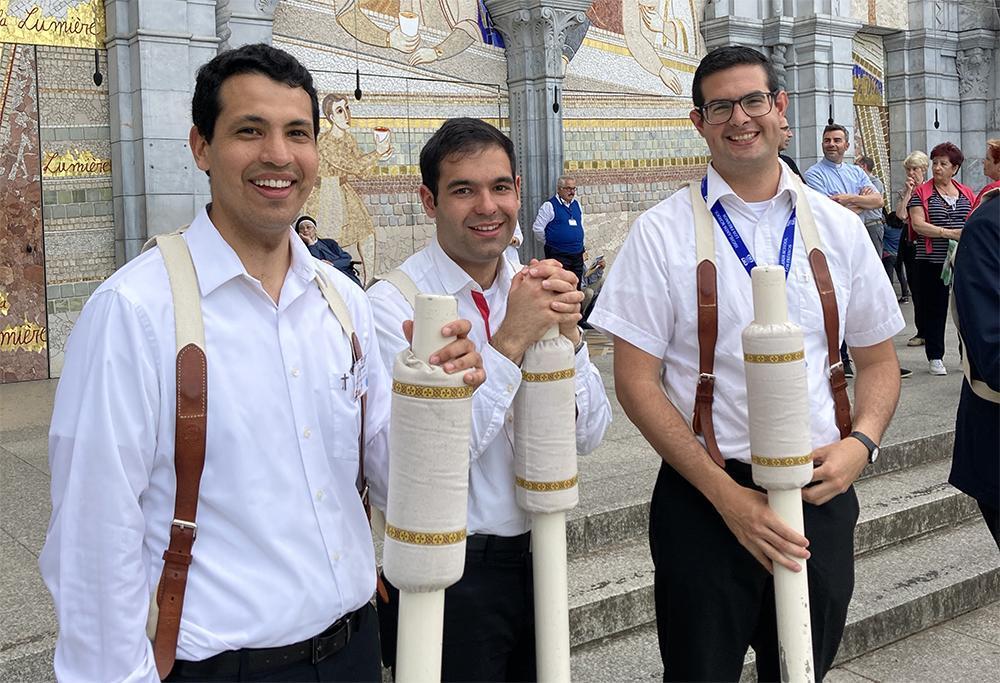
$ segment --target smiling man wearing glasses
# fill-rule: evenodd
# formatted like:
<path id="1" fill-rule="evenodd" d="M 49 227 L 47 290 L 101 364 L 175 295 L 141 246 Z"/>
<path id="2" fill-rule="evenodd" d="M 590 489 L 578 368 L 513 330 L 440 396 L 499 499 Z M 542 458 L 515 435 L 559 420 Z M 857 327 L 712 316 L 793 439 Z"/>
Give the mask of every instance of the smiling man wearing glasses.
<path id="1" fill-rule="evenodd" d="M 577 274 L 578 288 L 583 281 L 584 259 L 584 237 L 582 209 L 577 197 L 577 187 L 575 179 L 569 176 L 560 176 L 557 181 L 557 190 L 555 195 L 541 205 L 532 227 L 533 232 L 538 240 L 543 243 L 545 258 L 558 260 L 565 269 Z"/>
<path id="2" fill-rule="evenodd" d="M 772 64 L 761 53 L 747 47 L 725 47 L 705 56 L 694 75 L 692 121 L 710 149 L 712 160 L 699 184 L 681 189 L 639 217 L 618 254 L 590 322 L 614 337 L 615 387 L 625 412 L 663 459 L 650 506 L 650 545 L 654 564 L 657 626 L 665 680 L 738 681 L 748 645 L 754 646 L 759 680 L 782 679 L 778 650 L 772 571 L 776 563 L 796 572 L 807 559 L 816 681 L 821 680 L 832 664 L 842 636 L 853 585 L 853 533 L 859 509 L 852 483 L 878 453 L 877 446 L 899 400 L 899 367 L 891 339 L 905 324 L 857 214 L 804 186 L 777 157 L 788 96 L 780 87 Z M 761 490 L 753 487 L 741 332 L 753 318 L 750 271 L 755 264 L 781 264 L 785 267 L 789 316 L 804 332 L 814 470 L 812 484 L 803 490 L 805 535 L 797 534 L 771 511 Z M 836 349 L 844 335 L 854 350 L 858 366 L 853 423 Z M 828 268 L 810 268 L 799 217 L 813 216 Z M 698 265 L 694 204 L 704 202 L 705 232 L 712 234 L 714 269 L 707 259 Z M 821 297 L 837 315 L 825 320 Z M 821 296 L 816 281 L 830 281 Z M 717 328 L 717 336 L 699 333 Z"/>

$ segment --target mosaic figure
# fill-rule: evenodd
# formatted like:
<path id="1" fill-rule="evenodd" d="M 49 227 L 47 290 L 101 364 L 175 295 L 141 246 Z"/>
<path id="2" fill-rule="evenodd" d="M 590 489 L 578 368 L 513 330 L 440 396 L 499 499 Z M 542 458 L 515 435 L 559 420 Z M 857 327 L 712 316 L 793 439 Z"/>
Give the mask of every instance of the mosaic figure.
<path id="1" fill-rule="evenodd" d="M 349 182 L 350 177 L 360 178 L 370 174 L 379 161 L 387 160 L 393 153 L 389 129 L 374 128 L 375 149 L 367 153 L 361 153 L 357 140 L 351 132 L 351 113 L 346 97 L 331 93 L 322 100 L 322 112 L 331 125 L 318 139 L 319 155 L 319 177 L 304 209 L 305 213 L 317 217 L 320 236 L 334 238 L 347 250 L 355 244 L 358 255 L 362 254 L 361 245 L 375 230 L 374 223 L 358 192 Z M 367 277 L 363 255 L 362 260 L 362 280 Z"/>
<path id="2" fill-rule="evenodd" d="M 337 21 L 346 31 L 361 42 L 380 47 L 389 47 L 407 54 L 407 62 L 411 65 L 425 64 L 452 57 L 462 52 L 475 43 L 490 44 L 503 48 L 502 37 L 492 26 L 487 12 L 478 0 L 373 0 L 365 3 L 365 8 L 390 16 L 398 17 L 398 24 L 388 31 L 377 25 L 362 11 L 361 0 L 348 0 L 337 13 Z M 446 34 L 443 40 L 432 46 L 428 45 L 428 29 Z"/>

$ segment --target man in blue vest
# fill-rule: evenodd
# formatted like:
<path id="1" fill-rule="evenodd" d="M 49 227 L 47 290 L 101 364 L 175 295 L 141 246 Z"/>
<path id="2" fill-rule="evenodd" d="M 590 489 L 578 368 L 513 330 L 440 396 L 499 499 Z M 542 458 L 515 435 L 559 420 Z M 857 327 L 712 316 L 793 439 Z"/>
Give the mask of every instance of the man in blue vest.
<path id="1" fill-rule="evenodd" d="M 545 257 L 559 261 L 565 269 L 576 274 L 579 288 L 583 278 L 584 262 L 583 258 L 584 246 L 584 236 L 581 206 L 576 199 L 576 181 L 570 176 L 560 176 L 557 182 L 557 193 L 541 205 L 532 227 L 533 232 L 538 240 L 544 244 Z"/>

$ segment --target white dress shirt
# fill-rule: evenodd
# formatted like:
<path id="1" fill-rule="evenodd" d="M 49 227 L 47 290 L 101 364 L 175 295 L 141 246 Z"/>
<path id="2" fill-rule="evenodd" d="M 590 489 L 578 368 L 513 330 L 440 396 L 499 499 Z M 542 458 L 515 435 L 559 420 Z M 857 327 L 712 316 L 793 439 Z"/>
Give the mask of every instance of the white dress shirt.
<path id="1" fill-rule="evenodd" d="M 505 258 L 493 285 L 485 291 L 463 270 L 448 257 L 434 238 L 429 245 L 406 260 L 400 267 L 413 281 L 420 292 L 454 295 L 458 300 L 458 317 L 472 321 L 471 339 L 482 356 L 487 379 L 474 393 L 470 455 L 468 532 L 512 536 L 529 530 L 529 515 L 516 504 L 513 464 L 512 402 L 521 382 L 521 369 L 487 342 L 485 323 L 471 296 L 471 291 L 482 291 L 488 303 L 490 331 L 495 332 L 503 322 L 512 277 L 521 265 Z M 576 384 L 576 440 L 578 453 L 586 454 L 598 446 L 611 420 L 610 405 L 598 370 L 590 361 L 585 344 L 575 356 Z M 382 281 L 369 288 L 383 361 L 390 372 L 397 354 L 408 346 L 401 328 L 402 321 L 412 318 L 412 309 L 403 296 L 392 284 Z M 388 463 L 388 457 L 373 458 L 377 465 L 368 471 L 373 503 L 381 509 L 385 508 L 388 472 L 374 468 Z M 387 435 L 383 435 L 374 449 L 388 449 Z"/>
<path id="2" fill-rule="evenodd" d="M 695 231 L 689 190 L 686 186 L 637 218 L 609 273 L 589 323 L 662 360 L 662 381 L 668 397 L 685 419 L 692 417 L 699 366 L 697 324 Z M 806 187 L 806 198 L 812 210 L 836 291 L 841 337 L 851 346 L 870 346 L 888 339 L 905 327 L 895 296 L 863 226 L 856 214 Z M 750 462 L 746 388 L 741 333 L 753 318 L 751 279 L 718 225 L 714 220 L 719 314 L 718 337 L 715 355 L 714 427 L 723 457 Z M 828 349 L 819 297 L 807 258 L 800 230 L 796 229 L 792 265 L 786 282 L 789 319 L 803 327 L 810 402 L 812 442 L 815 448 L 840 440 L 828 376 Z M 783 164 L 778 192 L 757 217 L 710 165 L 708 169 L 708 207 L 719 198 L 758 265 L 777 263 L 780 242 L 796 196 L 788 168 Z"/>
<path id="3" fill-rule="evenodd" d="M 184 235 L 196 269 L 205 326 L 208 395 L 206 455 L 196 520 L 198 524 L 178 640 L 177 659 L 201 660 L 225 650 L 286 645 L 311 637 L 370 599 L 375 587 L 375 563 L 369 528 L 356 488 L 360 402 L 354 399 L 350 344 L 313 278 L 321 267 L 349 308 L 368 366 L 367 434 L 373 438 L 388 425 L 389 381 L 382 367 L 369 304 L 361 289 L 338 271 L 312 258 L 302 241 L 290 232 L 291 261 L 277 305 L 248 272 L 202 210 Z M 174 507 L 175 344 L 172 296 L 160 250 L 150 250 L 118 270 L 91 296 L 69 338 L 65 365 L 57 392 L 49 442 L 53 512 L 39 567 L 53 597 L 59 624 L 54 670 L 61 681 L 158 681 L 145 626 L 149 598 L 160 576 Z"/>
<path id="4" fill-rule="evenodd" d="M 550 201 L 546 200 L 540 207 L 532 226 L 532 231 L 536 238 L 540 243 L 545 244 L 545 231 L 546 227 L 555 217 L 555 211 Z M 571 202 L 567 203 L 556 194 L 555 199 L 568 209 L 578 200 L 574 198 Z"/>

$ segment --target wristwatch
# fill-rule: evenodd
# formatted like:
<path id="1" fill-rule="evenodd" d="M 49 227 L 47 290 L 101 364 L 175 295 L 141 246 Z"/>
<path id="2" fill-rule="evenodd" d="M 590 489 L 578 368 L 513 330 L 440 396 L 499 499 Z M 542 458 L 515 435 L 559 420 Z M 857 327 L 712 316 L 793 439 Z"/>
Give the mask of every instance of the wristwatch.
<path id="1" fill-rule="evenodd" d="M 577 325 L 577 329 L 579 334 L 579 341 L 576 345 L 574 351 L 574 355 L 579 353 L 585 344 L 585 334 L 583 328 Z"/>
<path id="2" fill-rule="evenodd" d="M 878 445 L 866 435 L 858 431 L 852 431 L 849 435 L 862 443 L 868 449 L 868 460 L 869 464 L 875 463 L 880 454 L 880 449 Z"/>

